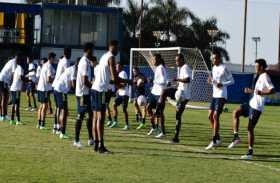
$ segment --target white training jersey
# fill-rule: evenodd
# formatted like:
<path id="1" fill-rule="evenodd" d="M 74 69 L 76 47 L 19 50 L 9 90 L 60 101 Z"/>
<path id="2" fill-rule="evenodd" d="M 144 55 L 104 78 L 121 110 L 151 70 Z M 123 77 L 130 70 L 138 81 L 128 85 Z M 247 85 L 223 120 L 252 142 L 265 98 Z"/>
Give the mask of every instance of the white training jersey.
<path id="1" fill-rule="evenodd" d="M 55 71 L 53 67 L 49 62 L 49 61 L 47 62 L 42 65 L 42 69 L 41 69 L 39 81 L 37 86 L 37 90 L 40 91 L 50 91 L 50 88 L 52 88 L 51 83 L 47 81 L 49 77 L 54 78 L 55 74 Z"/>
<path id="2" fill-rule="evenodd" d="M 14 59 L 9 60 L 4 66 L 0 73 L 0 81 L 4 82 L 5 83 L 10 84 L 12 77 L 13 74 L 17 66 L 16 62 L 16 58 L 12 58 Z"/>
<path id="3" fill-rule="evenodd" d="M 36 75 L 36 82 L 40 81 L 39 80 L 42 67 L 43 66 L 39 65 L 37 66 Z"/>
<path id="4" fill-rule="evenodd" d="M 36 67 L 34 63 L 32 62 L 28 64 L 28 72 L 27 76 L 29 80 L 33 81 L 31 82 L 36 82 Z"/>
<path id="5" fill-rule="evenodd" d="M 54 86 L 54 90 L 58 92 L 60 92 L 66 94 L 70 91 L 71 87 L 71 82 L 75 80 L 76 80 L 76 76 L 75 71 L 76 73 L 75 65 L 67 68 L 66 69 L 61 75 Z"/>
<path id="6" fill-rule="evenodd" d="M 76 90 L 75 92 L 76 96 L 80 97 L 85 95 L 89 95 L 89 89 L 83 82 L 83 77 L 87 76 L 90 80 L 91 74 L 90 62 L 89 59 L 85 56 L 83 56 L 80 60 L 78 66 L 77 74 L 76 79 Z"/>
<path id="7" fill-rule="evenodd" d="M 191 81 L 192 77 L 192 71 L 188 65 L 186 64 L 185 63 L 182 67 L 178 67 L 177 70 L 177 78 L 179 79 L 183 79 L 190 78 Z M 184 98 L 189 100 L 191 97 L 191 83 L 185 83 L 179 82 L 177 90 L 179 90 L 183 91 L 184 97 Z"/>
<path id="8" fill-rule="evenodd" d="M 13 75 L 13 79 L 10 89 L 10 91 L 21 91 L 22 89 L 23 82 L 22 80 L 22 76 L 24 76 L 24 72 L 21 66 L 19 65 L 18 64 L 15 70 Z"/>
<path id="9" fill-rule="evenodd" d="M 273 89 L 274 87 L 271 81 L 270 76 L 266 73 L 262 73 L 259 77 L 255 85 L 254 93 L 252 98 L 251 99 L 249 103 L 250 107 L 261 112 L 265 111 L 264 110 L 265 101 L 265 97 L 260 95 L 257 95 L 256 91 L 261 91 Z"/>
<path id="10" fill-rule="evenodd" d="M 234 80 L 232 75 L 231 73 L 224 64 L 219 64 L 218 66 L 214 65 L 212 69 L 212 74 L 213 94 L 213 98 L 223 98 L 227 99 L 228 95 L 227 94 L 227 86 L 234 84 Z M 220 88 L 217 87 L 217 83 L 221 83 L 223 86 Z"/>
<path id="11" fill-rule="evenodd" d="M 166 88 L 167 84 L 167 73 L 165 67 L 162 65 L 160 65 L 155 68 L 154 76 L 153 85 L 151 92 L 153 94 L 157 96 L 160 96 L 165 88 Z"/>
<path id="12" fill-rule="evenodd" d="M 125 84 L 124 88 L 119 88 L 118 91 L 117 90 L 119 96 L 128 96 L 129 94 L 129 89 L 127 84 Z M 118 75 L 119 78 L 127 80 L 128 78 L 128 76 L 126 72 L 125 71 L 121 71 Z"/>
<path id="13" fill-rule="evenodd" d="M 92 84 L 92 89 L 97 91 L 100 92 L 107 92 L 110 88 L 110 82 L 111 78 L 109 66 L 109 59 L 115 56 L 110 52 L 109 51 L 103 55 L 100 60 L 98 66 L 97 72 L 95 75 L 95 79 L 93 85 Z"/>
<path id="14" fill-rule="evenodd" d="M 67 58 L 65 57 L 64 57 L 60 59 L 58 63 L 56 72 L 54 80 L 52 86 L 54 87 L 57 81 L 61 75 L 66 69 L 67 68 L 69 67 L 69 62 Z"/>

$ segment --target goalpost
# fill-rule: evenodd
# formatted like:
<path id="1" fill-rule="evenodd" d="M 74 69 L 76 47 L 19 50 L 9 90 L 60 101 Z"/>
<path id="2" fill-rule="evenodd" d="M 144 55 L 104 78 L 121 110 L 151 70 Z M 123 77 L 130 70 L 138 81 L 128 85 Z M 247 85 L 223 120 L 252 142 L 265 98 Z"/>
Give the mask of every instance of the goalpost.
<path id="1" fill-rule="evenodd" d="M 172 47 L 168 48 L 132 48 L 130 52 L 130 68 L 129 73 L 131 80 L 133 76 L 132 72 L 133 66 L 137 66 L 144 75 L 148 78 L 152 79 L 154 72 L 154 67 L 152 63 L 152 59 L 154 54 L 161 54 L 162 58 L 164 59 L 168 75 L 168 80 L 171 81 L 177 76 L 177 69 L 175 61 L 175 56 L 179 53 L 183 54 L 186 62 L 191 68 L 192 70 L 191 93 L 191 102 L 198 102 L 198 104 L 192 105 L 187 105 L 188 108 L 199 109 L 207 109 L 210 107 L 201 106 L 199 102 L 209 102 L 212 95 L 212 87 L 207 82 L 208 77 L 210 72 L 202 55 L 200 50 L 195 48 Z M 168 99 L 169 103 L 176 106 L 176 102 Z M 130 87 L 130 99 L 133 95 L 132 87 Z"/>

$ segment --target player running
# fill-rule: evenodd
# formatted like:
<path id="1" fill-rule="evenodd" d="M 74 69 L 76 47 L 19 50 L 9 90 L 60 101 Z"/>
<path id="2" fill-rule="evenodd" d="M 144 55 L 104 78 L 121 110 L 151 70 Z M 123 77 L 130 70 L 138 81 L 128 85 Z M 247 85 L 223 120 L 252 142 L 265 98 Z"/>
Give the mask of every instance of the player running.
<path id="1" fill-rule="evenodd" d="M 125 125 L 123 129 L 124 130 L 129 130 L 130 126 L 129 125 L 127 108 L 128 106 L 129 96 L 128 85 L 126 82 L 124 83 L 121 82 L 117 91 L 117 96 L 115 99 L 113 106 L 113 122 L 110 128 L 114 128 L 118 126 L 118 112 L 117 107 L 122 104 L 124 116 L 125 118 Z M 123 65 L 119 63 L 116 66 L 116 70 L 118 74 L 118 77 L 123 80 L 126 81 L 128 80 L 128 76 L 126 72 L 123 69 Z"/>
<path id="2" fill-rule="evenodd" d="M 84 54 L 82 58 L 80 60 L 78 66 L 76 80 L 76 86 L 75 93 L 77 100 L 77 115 L 75 127 L 75 139 L 73 145 L 74 146 L 78 148 L 82 148 L 83 146 L 80 141 L 80 133 L 82 125 L 82 123 L 84 119 L 86 114 L 88 114 L 87 124 L 88 136 L 88 145 L 93 145 L 94 143 L 92 131 L 92 116 L 91 105 L 90 90 L 92 83 L 91 84 L 91 79 L 92 73 L 90 60 L 92 57 L 94 45 L 91 43 L 86 43 L 84 46 Z"/>
<path id="3" fill-rule="evenodd" d="M 153 113 L 153 109 L 156 109 L 157 105 L 162 94 L 167 85 L 167 74 L 164 61 L 160 54 L 156 54 L 153 58 L 153 65 L 155 66 L 154 73 L 153 87 L 152 88 L 151 93 L 148 99 L 147 110 L 148 114 L 149 114 L 152 126 L 151 130 L 149 131 L 147 135 L 154 135 L 158 138 L 161 138 L 165 136 L 164 116 L 163 113 L 157 114 L 159 113 Z M 161 124 L 161 130 L 159 127 L 159 121 Z M 155 120 L 156 118 L 156 122 L 155 124 Z"/>
<path id="4" fill-rule="evenodd" d="M 224 105 L 226 103 L 227 97 L 227 86 L 234 84 L 234 80 L 232 74 L 222 62 L 221 56 L 219 52 L 215 51 L 212 56 L 213 67 L 212 70 L 212 76 L 209 76 L 208 81 L 208 83 L 213 85 L 213 96 L 210 106 L 209 114 L 209 118 L 212 130 L 212 134 L 213 136 L 212 140 L 209 144 L 205 149 L 208 150 L 221 145 L 221 140 L 219 132 L 220 128 L 220 115 L 222 114 Z"/>
<path id="5" fill-rule="evenodd" d="M 244 92 L 248 94 L 252 94 L 253 95 L 249 103 L 249 105 L 247 104 L 241 105 L 234 113 L 235 115 L 233 121 L 233 127 L 234 135 L 232 143 L 227 147 L 232 148 L 234 147 L 238 144 L 240 143 L 240 138 L 238 134 L 239 128 L 239 118 L 240 116 L 249 117 L 248 128 L 248 150 L 247 154 L 241 157 L 241 159 L 250 160 L 253 158 L 253 149 L 255 136 L 254 135 L 254 130 L 257 124 L 260 117 L 264 110 L 265 100 L 265 95 L 269 95 L 274 93 L 274 87 L 271 81 L 270 76 L 266 73 L 265 69 L 267 68 L 267 64 L 265 60 L 263 59 L 259 59 L 254 62 L 256 63 L 255 67 L 257 75 L 257 80 L 254 89 L 249 88 L 245 88 Z"/>
<path id="6" fill-rule="evenodd" d="M 55 73 L 55 78 L 52 85 L 53 89 L 56 86 L 57 82 L 58 81 L 60 77 L 69 66 L 70 65 L 69 62 L 70 62 L 69 59 L 71 59 L 71 49 L 69 48 L 64 48 L 64 55 L 59 61 L 57 66 L 56 75 Z M 53 134 L 60 134 L 59 128 L 60 130 L 60 128 L 58 120 L 59 120 L 60 112 L 61 108 L 60 109 L 57 103 L 62 101 L 58 101 L 57 96 L 59 97 L 61 96 L 57 95 L 54 94 L 55 105 L 56 107 L 54 117 Z M 59 106 L 61 107 L 61 105 Z"/>
<path id="7" fill-rule="evenodd" d="M 54 62 L 56 55 L 55 53 L 51 52 L 48 56 L 48 61 L 42 65 L 42 69 L 41 69 L 39 81 L 37 86 L 38 98 L 38 102 L 40 102 L 40 105 L 38 111 L 38 126 L 36 126 L 40 129 L 46 129 L 45 124 L 46 110 L 47 112 L 48 106 L 49 97 L 48 92 L 50 87 L 51 89 L 51 85 L 53 81 L 55 75 L 55 71 L 52 65 L 53 61 Z"/>
<path id="8" fill-rule="evenodd" d="M 135 94 L 134 105 L 136 114 L 136 122 L 140 125 L 135 129 L 143 129 L 147 126 L 145 124 L 146 116 L 146 102 L 147 104 L 146 93 L 145 85 L 147 82 L 147 80 L 145 76 L 140 71 L 138 67 L 134 67 L 133 70 L 133 82 L 135 90 Z M 142 106 L 142 110 L 141 112 L 141 108 Z"/>
<path id="9" fill-rule="evenodd" d="M 36 76 L 36 66 L 33 61 L 32 57 L 28 57 L 27 60 L 28 67 L 28 71 L 26 75 L 27 80 L 26 93 L 28 101 L 28 106 L 27 110 L 33 112 L 31 111 L 35 111 L 37 108 L 36 100 L 35 95 Z M 32 107 L 31 100 L 33 100 L 34 107 Z"/>

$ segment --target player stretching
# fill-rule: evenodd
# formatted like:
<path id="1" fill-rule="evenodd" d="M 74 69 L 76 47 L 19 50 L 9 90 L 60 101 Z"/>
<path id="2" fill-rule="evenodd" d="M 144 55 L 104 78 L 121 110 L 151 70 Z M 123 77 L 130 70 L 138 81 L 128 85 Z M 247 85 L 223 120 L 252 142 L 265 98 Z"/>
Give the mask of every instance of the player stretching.
<path id="1" fill-rule="evenodd" d="M 224 104 L 226 103 L 227 97 L 227 86 L 234 84 L 234 80 L 231 73 L 222 62 L 220 53 L 218 52 L 214 52 L 212 56 L 213 67 L 212 70 L 212 74 L 213 75 L 208 78 L 208 83 L 213 85 L 213 97 L 210 105 L 209 116 L 208 115 L 211 124 L 212 132 L 213 137 L 211 143 L 204 149 L 208 150 L 214 147 L 221 145 L 221 140 L 219 132 L 220 128 L 220 123 L 219 119 L 221 114 L 223 111 Z"/>
<path id="2" fill-rule="evenodd" d="M 58 63 L 56 72 L 54 81 L 53 82 L 52 87 L 54 88 L 56 86 L 57 82 L 58 81 L 60 77 L 63 73 L 69 66 L 69 60 L 71 57 L 71 49 L 69 48 L 64 48 L 64 54 L 63 58 L 60 59 Z M 59 122 L 58 122 L 61 110 L 61 108 L 60 108 L 61 106 L 62 108 L 61 103 L 59 108 L 58 103 L 62 101 L 57 101 L 60 99 L 56 98 L 61 96 L 57 95 L 54 94 L 55 105 L 56 107 L 54 116 L 54 120 L 53 133 L 56 134 L 60 134 L 59 128 L 60 130 Z"/>
<path id="3" fill-rule="evenodd" d="M 48 61 L 42 65 L 42 69 L 41 69 L 39 81 L 37 86 L 38 96 L 38 102 L 40 102 L 40 105 L 38 111 L 38 128 L 41 129 L 45 129 L 45 122 L 46 112 L 48 108 L 48 100 L 49 102 L 48 93 L 50 87 L 51 89 L 51 85 L 53 81 L 55 73 L 55 71 L 52 65 L 52 64 L 54 61 L 56 56 L 55 54 L 51 52 L 48 56 Z"/>
<path id="4" fill-rule="evenodd" d="M 88 145 L 93 145 L 94 141 L 93 142 L 92 125 L 92 121 L 91 100 L 90 96 L 91 78 L 91 65 L 90 60 L 92 57 L 94 45 L 91 43 L 86 43 L 84 46 L 84 54 L 82 58 L 80 60 L 78 65 L 76 81 L 76 88 L 75 92 L 77 100 L 77 115 L 75 127 L 75 140 L 73 144 L 74 146 L 78 148 L 82 148 L 83 147 L 80 141 L 80 133 L 82 125 L 82 122 L 87 112 L 88 116 L 87 122 L 88 136 Z"/>
<path id="5" fill-rule="evenodd" d="M 113 107 L 113 120 L 114 120 L 110 128 L 113 128 L 118 126 L 118 112 L 117 107 L 122 104 L 124 116 L 125 118 L 125 125 L 123 129 L 124 130 L 129 130 L 130 126 L 129 125 L 128 118 L 128 114 L 127 110 L 129 97 L 128 95 L 129 93 L 128 89 L 128 85 L 125 83 L 120 83 L 120 85 L 117 91 L 117 96 L 114 102 Z M 117 63 L 116 68 L 118 75 L 118 77 L 123 80 L 128 80 L 128 78 L 127 73 L 123 70 L 123 66 L 122 64 L 118 64 Z"/>
<path id="6" fill-rule="evenodd" d="M 32 57 L 28 57 L 30 58 L 27 58 L 28 68 L 28 72 L 26 76 L 28 79 L 26 89 L 26 93 L 28 101 L 28 106 L 27 110 L 30 111 L 35 111 L 37 107 L 35 96 L 35 92 L 36 74 L 36 67 L 34 63 L 33 62 Z M 34 105 L 34 107 L 32 107 L 31 100 L 32 98 Z"/>
<path id="7" fill-rule="evenodd" d="M 140 72 L 138 67 L 134 67 L 133 70 L 133 83 L 135 87 L 135 98 L 134 103 L 136 115 L 136 122 L 140 124 L 139 125 L 137 128 L 137 129 L 141 129 L 145 128 L 146 109 L 146 103 L 147 103 L 145 95 L 146 94 L 145 89 L 145 85 L 147 81 L 144 75 Z M 140 107 L 143 107 L 143 110 L 141 111 Z"/>
<path id="8" fill-rule="evenodd" d="M 158 113 L 153 114 L 153 109 L 156 109 L 157 105 L 162 94 L 167 85 L 167 73 L 165 67 L 164 61 L 159 53 L 153 56 L 153 64 L 155 67 L 154 77 L 152 90 L 148 100 L 147 109 L 148 114 L 149 114 L 152 126 L 152 127 L 148 134 L 146 135 L 156 135 L 157 138 L 161 138 L 165 136 L 164 117 L 163 113 L 157 114 Z M 159 120 L 161 123 L 161 130 L 159 127 Z M 155 117 L 156 119 L 156 124 L 155 121 Z"/>
<path id="9" fill-rule="evenodd" d="M 23 124 L 20 122 L 20 97 L 23 84 L 23 83 L 25 80 L 23 68 L 21 66 L 24 60 L 21 59 L 23 58 L 18 58 L 16 61 L 17 66 L 13 75 L 13 80 L 10 88 L 12 100 L 12 112 L 11 116 L 10 125 L 19 125 Z M 16 116 L 16 121 L 15 118 L 15 114 Z"/>
<path id="10" fill-rule="evenodd" d="M 115 57 L 118 53 L 118 42 L 116 41 L 111 41 L 109 44 L 109 51 L 102 56 L 99 62 L 98 69 L 96 69 L 95 78 L 95 79 L 92 86 L 92 109 L 94 114 L 93 121 L 93 131 L 95 139 L 94 151 L 96 152 L 103 153 L 107 153 L 109 152 L 106 148 L 104 144 L 104 125 L 106 109 L 106 100 L 105 102 L 106 94 L 107 93 L 110 86 L 110 81 L 112 81 L 117 85 L 119 83 L 115 66 Z"/>
<path id="11" fill-rule="evenodd" d="M 9 96 L 9 86 L 11 83 L 12 77 L 15 70 L 17 66 L 16 61 L 17 59 L 21 59 L 22 57 L 22 53 L 18 53 L 16 57 L 10 60 L 6 63 L 1 71 L 0 76 L 0 90 L 1 94 L 0 101 L 1 99 L 0 116 L 0 121 L 8 120 L 7 112 Z"/>
<path id="12" fill-rule="evenodd" d="M 265 99 L 265 95 L 269 95 L 274 93 L 274 87 L 269 76 L 266 72 L 265 70 L 267 66 L 267 62 L 263 59 L 259 59 L 255 61 L 256 65 L 255 66 L 256 72 L 258 76 L 254 89 L 249 88 L 245 88 L 245 93 L 253 95 L 249 103 L 249 105 L 241 105 L 239 109 L 235 112 L 235 117 L 233 121 L 233 127 L 234 135 L 232 143 L 229 146 L 229 148 L 232 148 L 239 143 L 240 143 L 240 138 L 238 134 L 239 126 L 239 116 L 249 117 L 248 128 L 248 150 L 247 154 L 241 157 L 241 159 L 250 160 L 253 158 L 253 154 L 254 138 L 255 140 L 254 134 L 254 130 L 263 111 L 264 111 Z"/>

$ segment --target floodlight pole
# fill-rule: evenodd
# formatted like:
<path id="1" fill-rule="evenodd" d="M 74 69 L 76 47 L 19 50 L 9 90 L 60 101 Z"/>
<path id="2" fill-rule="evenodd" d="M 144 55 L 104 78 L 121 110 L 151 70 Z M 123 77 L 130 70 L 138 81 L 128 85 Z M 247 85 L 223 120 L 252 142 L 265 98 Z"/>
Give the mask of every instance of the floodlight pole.
<path id="1" fill-rule="evenodd" d="M 255 60 L 259 59 L 258 58 L 258 44 L 261 40 L 261 38 L 259 37 L 252 37 L 252 39 L 255 43 Z"/>
<path id="2" fill-rule="evenodd" d="M 242 61 L 241 68 L 241 72 L 244 72 L 245 70 L 245 62 L 246 46 L 246 41 L 247 25 L 247 12 L 248 4 L 248 0 L 245 0 L 244 15 L 244 25 L 243 40 L 243 46 Z"/>

